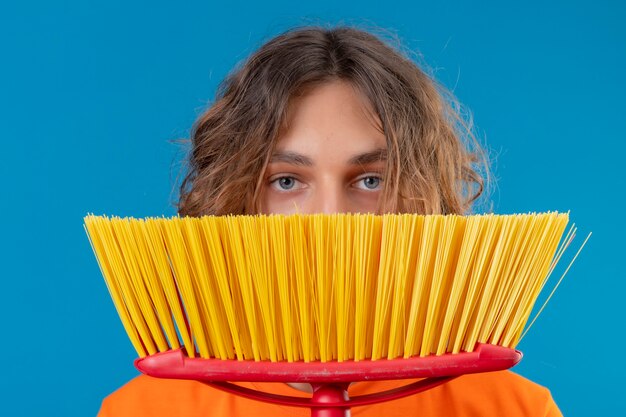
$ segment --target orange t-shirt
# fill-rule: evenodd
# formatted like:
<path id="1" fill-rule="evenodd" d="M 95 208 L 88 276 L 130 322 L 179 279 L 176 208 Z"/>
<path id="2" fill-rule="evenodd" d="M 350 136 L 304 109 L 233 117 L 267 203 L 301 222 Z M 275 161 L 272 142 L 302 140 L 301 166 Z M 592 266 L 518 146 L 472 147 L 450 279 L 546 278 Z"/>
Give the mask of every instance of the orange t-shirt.
<path id="1" fill-rule="evenodd" d="M 547 389 L 509 371 L 501 371 L 488 373 L 465 375 L 422 393 L 383 403 L 352 408 L 352 416 L 416 416 L 423 417 L 446 416 L 467 417 L 471 416 L 542 417 L 557 417 L 562 415 Z M 103 400 L 98 417 L 168 417 L 183 416 L 187 417 L 242 416 L 300 417 L 310 416 L 310 409 L 269 404 L 236 396 L 194 381 L 159 379 L 142 375 L 132 380 Z M 385 381 L 360 382 L 351 386 L 349 390 L 350 396 L 369 394 L 405 385 L 415 380 Z M 296 396 L 308 395 L 281 383 L 239 383 L 246 387 L 276 394 Z"/>

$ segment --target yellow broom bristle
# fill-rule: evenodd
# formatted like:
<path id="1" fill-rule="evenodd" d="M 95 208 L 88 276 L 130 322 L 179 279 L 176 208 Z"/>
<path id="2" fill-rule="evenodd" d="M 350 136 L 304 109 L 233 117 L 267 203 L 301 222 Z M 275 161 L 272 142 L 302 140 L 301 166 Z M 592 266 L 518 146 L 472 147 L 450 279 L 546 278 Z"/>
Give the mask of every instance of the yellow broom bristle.
<path id="1" fill-rule="evenodd" d="M 138 355 L 142 357 L 184 345 L 190 357 L 248 360 L 291 361 L 373 360 L 472 351 L 477 342 L 516 347 L 542 288 L 576 230 L 573 226 L 559 246 L 568 221 L 568 213 L 497 215 L 338 214 L 177 217 L 136 219 L 88 215 L 85 219 L 85 228 L 119 316 Z"/>

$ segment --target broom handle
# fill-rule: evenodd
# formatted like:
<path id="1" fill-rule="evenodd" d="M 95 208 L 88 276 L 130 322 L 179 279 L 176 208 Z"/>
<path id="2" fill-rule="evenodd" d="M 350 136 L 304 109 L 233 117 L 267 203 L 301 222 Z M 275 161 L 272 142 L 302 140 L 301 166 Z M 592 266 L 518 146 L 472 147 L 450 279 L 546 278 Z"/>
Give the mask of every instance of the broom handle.
<path id="1" fill-rule="evenodd" d="M 321 384 L 312 384 L 313 394 L 310 400 L 311 417 L 350 417 L 351 413 L 349 403 L 349 395 L 347 390 L 350 383 L 330 384 Z"/>
<path id="2" fill-rule="evenodd" d="M 294 397 L 268 393 L 251 389 L 227 382 L 217 381 L 210 382 L 204 381 L 199 381 L 214 388 L 247 398 L 274 404 L 296 407 L 310 407 L 312 417 L 349 417 L 351 407 L 368 405 L 397 399 L 428 390 L 456 378 L 458 376 L 447 376 L 443 377 L 431 377 L 400 387 L 378 393 L 358 396 L 350 399 L 347 390 L 350 383 L 311 383 L 314 392 L 312 398 Z"/>

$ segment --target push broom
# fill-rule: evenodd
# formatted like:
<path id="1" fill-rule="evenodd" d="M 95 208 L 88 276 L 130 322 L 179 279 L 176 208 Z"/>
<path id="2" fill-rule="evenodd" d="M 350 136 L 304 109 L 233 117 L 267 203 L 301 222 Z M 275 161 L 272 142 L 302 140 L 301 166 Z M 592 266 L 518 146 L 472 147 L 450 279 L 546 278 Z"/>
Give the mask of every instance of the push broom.
<path id="1" fill-rule="evenodd" d="M 574 225 L 565 233 L 569 214 L 553 213 L 496 215 L 339 214 L 177 217 L 136 219 L 88 215 L 83 222 L 120 319 L 139 357 L 134 364 L 141 372 L 155 377 L 197 380 L 238 395 L 284 405 L 309 407 L 313 416 L 345 416 L 352 407 L 394 399 L 429 389 L 464 374 L 502 370 L 514 366 L 523 356 L 515 347 L 523 335 L 532 310 L 551 273 L 576 233 Z M 253 390 L 232 383 L 239 382 L 309 382 L 313 388 L 312 398 L 287 397 Z M 349 398 L 346 388 L 354 381 L 424 378 L 395 390 Z"/>

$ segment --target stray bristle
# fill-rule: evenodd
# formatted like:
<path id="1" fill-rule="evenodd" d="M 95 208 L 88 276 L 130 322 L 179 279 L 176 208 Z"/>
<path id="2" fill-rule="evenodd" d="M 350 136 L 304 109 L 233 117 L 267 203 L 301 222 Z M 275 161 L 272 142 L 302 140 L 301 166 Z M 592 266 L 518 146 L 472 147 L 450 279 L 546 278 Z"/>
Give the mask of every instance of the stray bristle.
<path id="1" fill-rule="evenodd" d="M 493 215 L 340 214 L 177 217 L 139 219 L 96 216 L 85 216 L 86 230 L 115 305 L 134 348 L 141 357 L 185 345 L 189 357 L 249 360 L 290 361 L 373 360 L 472 351 L 477 342 L 515 348 L 545 281 L 571 237 L 558 246 L 568 221 L 568 213 Z"/>

